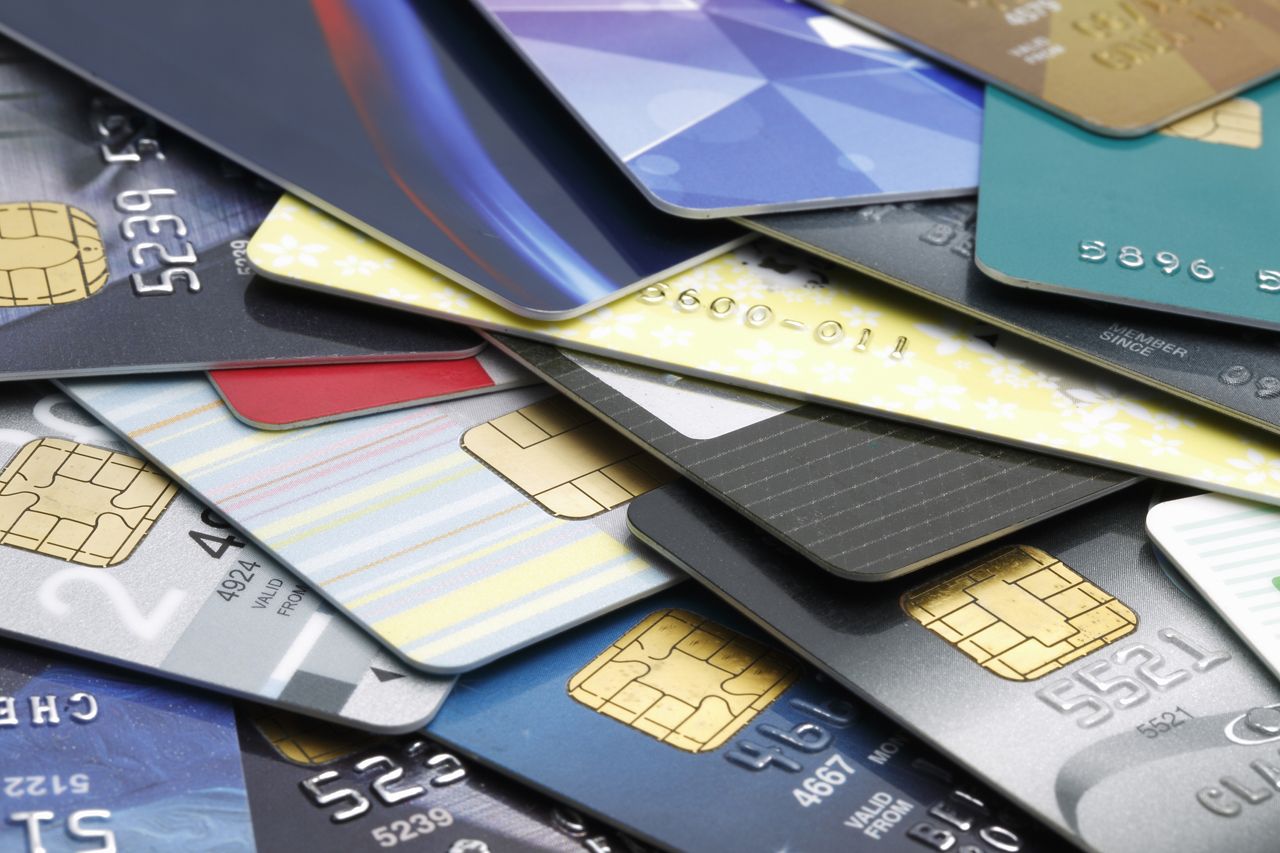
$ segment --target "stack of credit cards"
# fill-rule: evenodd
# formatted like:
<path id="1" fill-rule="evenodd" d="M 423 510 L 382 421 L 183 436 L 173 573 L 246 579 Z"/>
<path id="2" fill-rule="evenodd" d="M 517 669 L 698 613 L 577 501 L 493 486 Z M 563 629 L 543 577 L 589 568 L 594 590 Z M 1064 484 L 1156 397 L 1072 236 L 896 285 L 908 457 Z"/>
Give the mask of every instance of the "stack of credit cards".
<path id="1" fill-rule="evenodd" d="M 0 360 L 0 851 L 407 851 L 1032 853 L 1036 851 L 1276 851 L 1280 830 L 1280 248 L 1273 238 L 1280 171 L 1279 0 L 296 0 L 169 4 L 0 1 Z"/>

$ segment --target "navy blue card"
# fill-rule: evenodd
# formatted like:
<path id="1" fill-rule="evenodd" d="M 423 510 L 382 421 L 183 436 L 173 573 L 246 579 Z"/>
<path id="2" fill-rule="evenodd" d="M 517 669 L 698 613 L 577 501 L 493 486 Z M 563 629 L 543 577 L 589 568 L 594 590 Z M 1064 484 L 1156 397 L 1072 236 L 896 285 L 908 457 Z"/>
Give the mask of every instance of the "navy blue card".
<path id="1" fill-rule="evenodd" d="M 898 730 L 888 720 L 794 658 L 767 645 L 734 614 L 703 591 L 686 586 L 647 599 L 465 676 L 427 731 L 434 738 L 662 846 L 685 850 L 944 850 L 988 842 L 977 849 L 1020 849 L 1029 840 L 1021 817 L 942 764 L 936 755 Z"/>
<path id="2" fill-rule="evenodd" d="M 59 656 L 26 647 L 5 645 L 0 656 L 0 811 L 0 851 L 179 850 L 190 853 L 252 849 L 254 841 L 232 705 L 195 693 L 139 681 L 114 671 L 77 665 Z"/>
<path id="3" fill-rule="evenodd" d="M 237 714 L 245 777 L 252 807 L 256 843 L 261 851 L 306 849 L 310 853 L 369 853 L 394 846 L 417 851 L 449 851 L 453 853 L 500 853 L 516 849 L 571 853 L 644 853 L 633 841 L 587 820 L 563 805 L 458 756 L 446 748 L 418 734 L 387 738 L 274 710 L 246 705 Z"/>

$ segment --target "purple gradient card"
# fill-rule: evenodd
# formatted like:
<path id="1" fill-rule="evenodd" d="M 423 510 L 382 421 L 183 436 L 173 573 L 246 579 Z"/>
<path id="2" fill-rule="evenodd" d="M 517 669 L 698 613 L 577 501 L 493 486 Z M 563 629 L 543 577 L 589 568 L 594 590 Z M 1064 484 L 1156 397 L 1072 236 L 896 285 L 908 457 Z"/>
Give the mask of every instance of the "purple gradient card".
<path id="1" fill-rule="evenodd" d="M 475 0 L 532 66 L 657 206 L 678 216 L 715 217 L 967 194 L 976 187 L 982 107 L 981 87 L 851 25 L 794 0 Z"/>

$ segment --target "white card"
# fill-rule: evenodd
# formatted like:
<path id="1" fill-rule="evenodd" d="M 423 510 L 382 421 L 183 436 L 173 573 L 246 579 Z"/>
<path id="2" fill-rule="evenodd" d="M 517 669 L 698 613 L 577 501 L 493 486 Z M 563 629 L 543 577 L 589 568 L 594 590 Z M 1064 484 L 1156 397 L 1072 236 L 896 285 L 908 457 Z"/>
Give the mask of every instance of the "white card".
<path id="1" fill-rule="evenodd" d="M 1148 512 L 1147 531 L 1154 542 L 1273 672 L 1280 675 L 1280 509 L 1221 495 L 1207 494 L 1160 503 Z"/>

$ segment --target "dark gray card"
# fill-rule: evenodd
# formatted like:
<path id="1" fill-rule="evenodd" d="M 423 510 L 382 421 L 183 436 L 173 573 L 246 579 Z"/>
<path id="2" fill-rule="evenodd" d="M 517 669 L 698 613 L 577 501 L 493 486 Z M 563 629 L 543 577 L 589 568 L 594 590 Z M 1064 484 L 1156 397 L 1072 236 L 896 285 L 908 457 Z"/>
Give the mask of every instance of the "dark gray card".
<path id="1" fill-rule="evenodd" d="M 878 581 L 901 575 L 1134 483 L 1138 478 L 1119 472 L 826 407 L 789 401 L 502 335 L 490 335 L 494 342 L 612 425 L 622 430 L 703 488 L 830 572 L 853 580 Z"/>
<path id="2" fill-rule="evenodd" d="M 872 587 L 848 584 L 798 563 L 792 553 L 688 484 L 675 483 L 633 501 L 628 516 L 635 533 L 849 688 L 877 705 L 1078 843 L 1098 851 L 1167 850 L 1273 851 L 1280 818 L 1280 686 L 1202 601 L 1179 588 L 1156 563 L 1143 531 L 1150 496 L 1147 487 L 1133 489 L 1019 533 L 980 552 L 906 579 Z"/>
<path id="3" fill-rule="evenodd" d="M 109 5 L 74 0 L 0 1 L 0 29 L 263 175 L 518 313 L 550 320 L 577 313 L 715 254 L 744 237 L 733 224 L 678 220 L 653 208 L 484 20 L 465 2 L 314 0 L 310 2 L 228 1 L 155 5 L 154 0 L 116 0 Z"/>
<path id="4" fill-rule="evenodd" d="M 251 275 L 244 248 L 280 192 L 26 50 L 0 38 L 0 297 L 0 380 L 335 361 L 457 358 L 475 353 L 483 344 L 472 331 L 457 325 L 285 288 Z"/>
<path id="5" fill-rule="evenodd" d="M 1146 383 L 1268 429 L 1280 431 L 1280 333 L 1237 327 L 1227 324 L 1011 288 L 988 279 L 973 263 L 976 206 L 972 200 L 872 206 L 854 209 L 761 216 L 742 221 L 753 228 L 951 307 Z"/>

